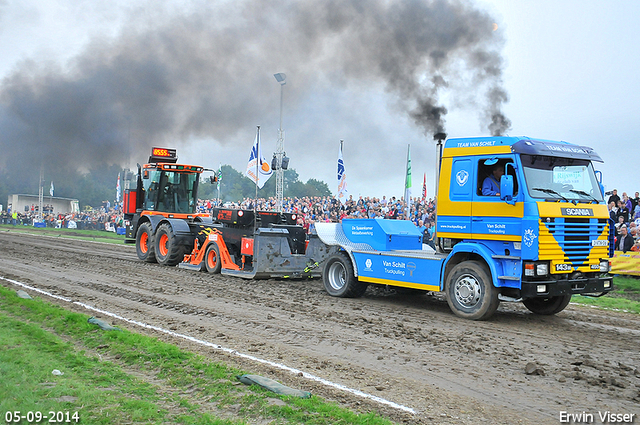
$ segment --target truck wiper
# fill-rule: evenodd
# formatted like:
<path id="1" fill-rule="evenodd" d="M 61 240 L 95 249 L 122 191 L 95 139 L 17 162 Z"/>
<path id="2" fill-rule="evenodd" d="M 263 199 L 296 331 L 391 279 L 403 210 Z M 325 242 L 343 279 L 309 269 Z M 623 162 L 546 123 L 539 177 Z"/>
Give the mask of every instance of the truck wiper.
<path id="1" fill-rule="evenodd" d="M 585 196 L 585 197 L 590 198 L 591 201 L 597 204 L 599 202 L 596 198 L 589 194 L 584 191 L 580 190 L 570 189 L 570 192 Z"/>
<path id="2" fill-rule="evenodd" d="M 571 202 L 559 193 L 554 190 L 545 188 L 532 188 L 532 190 L 535 190 L 550 194 L 553 194 L 559 197 L 565 201 L 567 202 Z"/>

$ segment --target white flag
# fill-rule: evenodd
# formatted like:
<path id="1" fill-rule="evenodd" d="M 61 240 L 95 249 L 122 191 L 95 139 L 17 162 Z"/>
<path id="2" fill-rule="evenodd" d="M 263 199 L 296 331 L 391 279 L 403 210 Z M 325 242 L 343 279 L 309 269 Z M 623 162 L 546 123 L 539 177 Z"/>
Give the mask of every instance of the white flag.
<path id="1" fill-rule="evenodd" d="M 245 174 L 261 189 L 273 173 L 271 166 L 262 155 L 259 134 L 259 128 L 258 128 L 254 144 L 252 149 Z"/>
<path id="2" fill-rule="evenodd" d="M 120 202 L 121 193 L 120 178 L 120 174 L 118 174 L 116 192 L 116 202 Z"/>
<path id="3" fill-rule="evenodd" d="M 338 201 L 342 202 L 346 201 L 346 196 L 348 192 L 347 190 L 346 177 L 342 151 L 343 142 L 341 139 L 339 148 L 338 163 L 337 175 L 338 181 Z"/>
<path id="4" fill-rule="evenodd" d="M 49 190 L 50 196 L 52 196 L 53 198 L 54 194 L 54 186 L 53 181 L 51 181 L 50 192 Z"/>

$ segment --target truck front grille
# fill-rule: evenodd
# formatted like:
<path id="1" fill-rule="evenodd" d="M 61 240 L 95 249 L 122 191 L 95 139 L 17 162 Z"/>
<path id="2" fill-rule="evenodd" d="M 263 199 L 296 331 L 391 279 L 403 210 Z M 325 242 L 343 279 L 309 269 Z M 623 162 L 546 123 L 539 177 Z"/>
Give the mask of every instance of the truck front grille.
<path id="1" fill-rule="evenodd" d="M 593 247 L 591 241 L 599 238 L 605 232 L 608 237 L 608 220 L 593 218 L 542 218 L 540 223 L 539 258 L 553 260 L 571 264 L 574 267 L 598 263 L 600 258 L 608 258 L 608 248 L 601 246 Z"/>

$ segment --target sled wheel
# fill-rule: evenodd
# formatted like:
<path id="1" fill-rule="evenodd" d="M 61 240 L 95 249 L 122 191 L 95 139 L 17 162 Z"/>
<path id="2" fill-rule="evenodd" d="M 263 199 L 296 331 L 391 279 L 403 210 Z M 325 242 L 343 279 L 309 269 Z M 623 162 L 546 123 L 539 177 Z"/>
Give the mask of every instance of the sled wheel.
<path id="1" fill-rule="evenodd" d="M 215 242 L 210 242 L 206 252 L 205 258 L 205 262 L 206 268 L 209 273 L 216 273 L 214 274 L 220 273 L 221 269 L 221 262 L 220 258 L 219 249 Z"/>
<path id="2" fill-rule="evenodd" d="M 541 315 L 553 315 L 564 310 L 571 300 L 571 295 L 563 295 L 544 298 L 541 297 L 524 299 L 523 303 L 527 309 L 536 314 Z"/>
<path id="3" fill-rule="evenodd" d="M 332 256 L 326 261 L 323 273 L 323 280 L 326 291 L 332 296 L 346 298 L 354 298 L 361 297 L 365 292 L 368 285 L 358 281 L 354 275 L 353 267 L 350 259 L 344 253 L 339 253 Z"/>
<path id="4" fill-rule="evenodd" d="M 174 233 L 170 225 L 165 223 L 159 226 L 155 236 L 156 259 L 158 263 L 162 265 L 175 266 L 183 260 L 185 251 L 184 246 L 178 244 Z"/>
<path id="5" fill-rule="evenodd" d="M 457 316 L 472 320 L 483 320 L 487 319 L 493 315 L 497 309 L 499 304 L 498 293 L 491 280 L 490 275 L 485 266 L 476 261 L 466 261 L 455 266 L 448 276 L 446 281 L 445 290 L 447 301 L 451 309 Z"/>
<path id="6" fill-rule="evenodd" d="M 152 263 L 156 261 L 155 250 L 154 248 L 153 237 L 149 223 L 144 223 L 139 226 L 136 237 L 136 249 L 137 255 L 140 260 Z"/>

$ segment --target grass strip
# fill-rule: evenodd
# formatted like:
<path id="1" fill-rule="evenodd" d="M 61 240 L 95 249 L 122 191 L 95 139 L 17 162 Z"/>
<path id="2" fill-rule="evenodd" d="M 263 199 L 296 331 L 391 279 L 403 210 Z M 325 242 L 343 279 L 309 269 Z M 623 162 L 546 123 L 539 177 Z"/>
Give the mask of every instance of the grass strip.
<path id="1" fill-rule="evenodd" d="M 21 299 L 12 290 L 0 285 L 0 347 L 6 347 L 0 353 L 0 415 L 10 411 L 30 412 L 78 412 L 80 423 L 103 424 L 121 423 L 238 424 L 250 422 L 288 424 L 392 424 L 375 413 L 356 413 L 314 396 L 309 399 L 280 396 L 258 387 L 239 385 L 235 377 L 243 372 L 153 338 L 128 331 L 103 331 L 86 322 L 89 316 L 69 311 L 39 299 Z M 54 368 L 63 371 L 63 376 L 51 375 Z"/>
<path id="2" fill-rule="evenodd" d="M 97 230 L 86 230 L 62 228 L 39 228 L 31 226 L 21 225 L 12 226 L 14 225 L 0 224 L 0 231 L 4 231 L 13 232 L 33 234 L 48 236 L 82 240 L 91 241 L 97 241 L 118 244 L 124 244 L 124 235 L 118 235 L 112 232 Z"/>
<path id="3" fill-rule="evenodd" d="M 602 297 L 596 298 L 580 296 L 573 296 L 571 301 L 585 305 L 590 305 L 608 309 L 617 310 L 640 314 L 640 279 L 624 276 L 614 276 L 613 283 L 614 289 L 606 295 Z"/>

